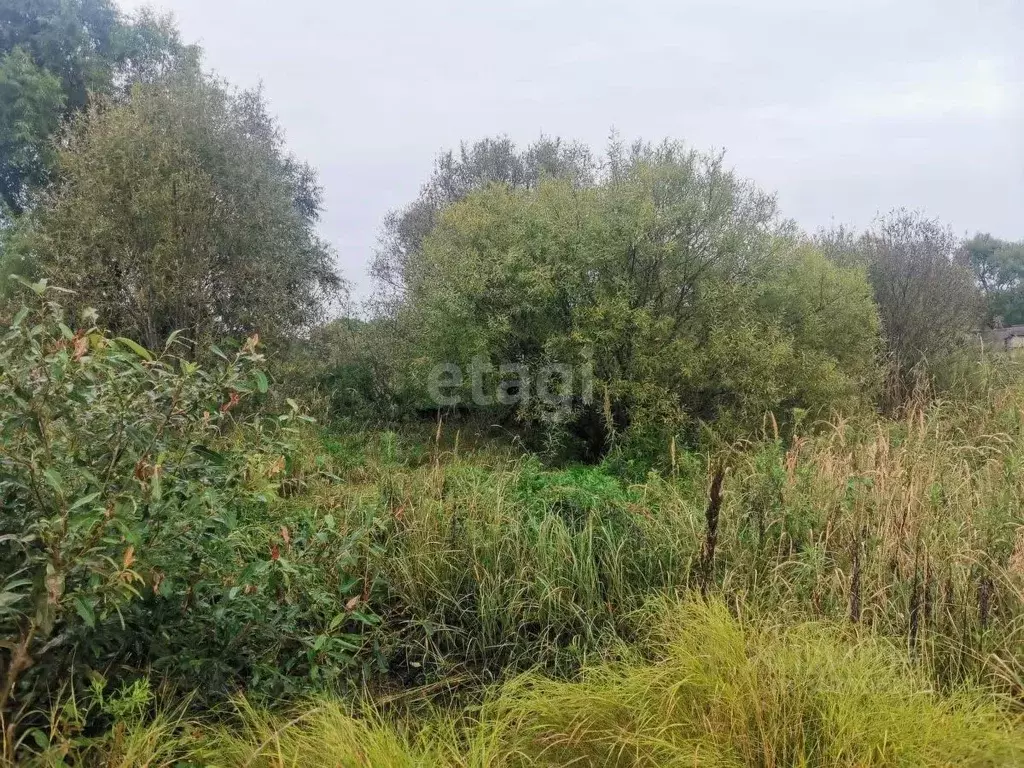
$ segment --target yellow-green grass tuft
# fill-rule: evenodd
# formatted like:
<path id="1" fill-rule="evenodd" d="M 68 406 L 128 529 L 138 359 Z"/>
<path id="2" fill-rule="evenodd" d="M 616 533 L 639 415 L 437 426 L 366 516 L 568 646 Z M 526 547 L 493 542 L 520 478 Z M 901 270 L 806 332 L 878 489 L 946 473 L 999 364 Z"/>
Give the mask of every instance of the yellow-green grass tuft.
<path id="1" fill-rule="evenodd" d="M 780 766 L 1000 766 L 1024 764 L 1024 727 L 1007 702 L 976 688 L 940 693 L 907 661 L 905 652 L 878 640 L 856 641 L 835 625 L 805 622 L 791 627 L 765 620 L 737 621 L 723 605 L 694 600 L 669 608 L 638 652 L 627 652 L 628 659 L 586 667 L 576 681 L 564 682 L 531 673 L 495 689 L 475 717 L 438 714 L 417 720 L 392 718 L 381 709 L 356 712 L 343 702 L 324 700 L 308 703 L 290 716 L 274 716 L 243 703 L 235 722 L 210 735 L 213 764 L 270 768 L 328 766 Z"/>

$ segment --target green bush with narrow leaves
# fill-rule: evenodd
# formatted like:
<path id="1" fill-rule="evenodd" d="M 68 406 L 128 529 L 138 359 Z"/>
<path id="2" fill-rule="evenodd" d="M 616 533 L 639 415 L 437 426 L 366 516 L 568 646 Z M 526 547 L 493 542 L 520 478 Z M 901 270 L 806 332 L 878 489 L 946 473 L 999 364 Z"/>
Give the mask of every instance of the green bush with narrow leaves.
<path id="1" fill-rule="evenodd" d="M 220 693 L 241 684 L 279 691 L 282 677 L 320 677 L 319 666 L 340 674 L 359 642 L 358 629 L 373 618 L 344 609 L 356 586 L 344 569 L 355 561 L 329 518 L 319 519 L 298 511 L 289 518 L 271 519 L 269 509 L 283 487 L 298 481 L 289 476 L 295 438 L 304 418 L 293 403 L 292 412 L 275 418 L 262 416 L 256 402 L 269 387 L 255 336 L 232 355 L 213 348 L 217 364 L 206 368 L 177 356 L 174 336 L 157 355 L 126 338 L 113 338 L 97 329 L 93 312 L 76 321 L 66 317 L 56 291 L 42 282 L 30 286 L 35 294 L 0 337 L 0 630 L 4 639 L 0 715 L 22 715 L 58 686 L 80 683 L 102 671 L 152 668 L 206 693 Z"/>

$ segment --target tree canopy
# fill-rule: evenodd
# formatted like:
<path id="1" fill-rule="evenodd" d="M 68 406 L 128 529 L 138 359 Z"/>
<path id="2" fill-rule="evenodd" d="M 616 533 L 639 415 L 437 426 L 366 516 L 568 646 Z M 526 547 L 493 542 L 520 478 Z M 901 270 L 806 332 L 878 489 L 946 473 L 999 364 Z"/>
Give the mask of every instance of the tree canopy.
<path id="1" fill-rule="evenodd" d="M 30 192 L 47 181 L 53 163 L 52 137 L 62 121 L 86 107 L 93 95 L 125 96 L 133 82 L 153 79 L 181 60 L 196 57 L 197 48 L 183 46 L 172 22 L 145 11 L 134 17 L 125 16 L 111 0 L 9 0 L 0 7 L 0 199 L 9 214 L 20 214 L 29 204 Z"/>
<path id="2" fill-rule="evenodd" d="M 658 146 L 612 147 L 600 177 L 587 186 L 554 176 L 517 188 L 494 182 L 446 208 L 420 249 L 410 253 L 405 266 L 405 300 L 398 314 L 402 335 L 410 341 L 421 383 L 432 366 L 448 362 L 467 368 L 476 357 L 492 367 L 488 387 L 501 378 L 500 365 L 524 365 L 534 373 L 545 364 L 592 365 L 596 397 L 590 404 L 576 391 L 567 410 L 516 395 L 513 405 L 520 417 L 543 426 L 548 437 L 576 433 L 588 451 L 600 453 L 617 440 L 695 428 L 713 420 L 724 433 L 759 422 L 767 411 L 839 407 L 873 388 L 878 319 L 863 272 L 833 265 L 778 217 L 774 199 L 725 169 L 721 156 L 701 155 L 673 142 Z"/>
<path id="3" fill-rule="evenodd" d="M 596 171 L 595 161 L 589 148 L 581 144 L 543 136 L 524 150 L 519 150 L 508 137 L 502 136 L 462 144 L 457 154 L 452 151 L 442 153 L 436 160 L 432 175 L 422 188 L 416 200 L 404 208 L 388 215 L 382 228 L 381 243 L 372 265 L 372 272 L 383 290 L 381 298 L 393 298 L 401 295 L 406 285 L 408 260 L 422 245 L 423 241 L 436 225 L 441 212 L 448 206 L 491 184 L 498 183 L 512 189 L 533 189 L 543 178 L 567 178 L 578 184 L 592 184 Z"/>
<path id="4" fill-rule="evenodd" d="M 45 202 L 12 239 L 12 253 L 34 259 L 37 269 L 57 283 L 76 288 L 74 304 L 98 309 L 112 330 L 157 347 L 175 330 L 196 341 L 261 332 L 268 338 L 301 332 L 319 320 L 327 302 L 344 287 L 334 268 L 333 251 L 315 234 L 321 196 L 315 172 L 286 153 L 278 126 L 268 114 L 260 92 L 236 92 L 193 67 L 184 67 L 154 82 L 136 83 L 123 103 L 89 109 L 76 121 L 58 158 L 59 182 L 48 192 Z"/>
<path id="5" fill-rule="evenodd" d="M 971 270 L 968 250 L 951 229 L 919 212 L 900 209 L 878 218 L 871 228 L 858 236 L 844 226 L 819 234 L 816 241 L 830 259 L 839 264 L 858 266 L 866 270 L 881 319 L 888 365 L 887 397 L 894 404 L 899 404 L 950 356 L 962 351 L 979 328 L 982 317 L 982 302 Z"/>
<path id="6" fill-rule="evenodd" d="M 978 233 L 966 243 L 966 251 L 978 285 L 985 299 L 985 323 L 990 327 L 1024 324 L 1024 253 L 1024 242 L 1008 242 L 986 234 Z"/>

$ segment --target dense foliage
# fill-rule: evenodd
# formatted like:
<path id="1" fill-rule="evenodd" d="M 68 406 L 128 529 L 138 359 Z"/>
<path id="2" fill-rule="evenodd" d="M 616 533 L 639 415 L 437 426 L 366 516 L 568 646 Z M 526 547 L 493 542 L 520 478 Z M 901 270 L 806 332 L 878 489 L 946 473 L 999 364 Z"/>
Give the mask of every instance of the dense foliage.
<path id="1" fill-rule="evenodd" d="M 1024 324 L 1024 248 L 1024 242 L 1006 242 L 987 234 L 978 234 L 966 243 L 967 254 L 978 284 L 986 300 L 986 325 L 993 327 L 1007 326 Z"/>
<path id="2" fill-rule="evenodd" d="M 178 61 L 194 59 L 196 49 L 181 45 L 176 28 L 168 21 L 145 11 L 134 18 L 126 18 L 111 0 L 8 0 L 0 10 L 0 222 L 6 215 L 22 213 L 31 203 L 32 194 L 50 178 L 54 156 L 51 140 L 62 120 L 85 108 L 96 95 L 120 96 L 132 82 L 154 78 Z"/>
<path id="3" fill-rule="evenodd" d="M 305 436 L 292 459 L 298 489 L 271 498 L 259 525 L 238 532 L 251 540 L 251 558 L 269 568 L 302 550 L 295 515 L 333 516 L 314 565 L 330 571 L 357 541 L 356 585 L 347 592 L 313 592 L 320 614 L 373 611 L 353 660 L 331 656 L 323 644 L 354 635 L 352 626 L 321 627 L 311 658 L 345 678 L 366 681 L 382 709 L 375 719 L 351 719 L 352 689 L 337 703 L 297 707 L 303 726 L 280 735 L 309 765 L 338 750 L 372 748 L 366 728 L 379 724 L 381 738 L 404 738 L 412 724 L 402 716 L 403 688 L 415 714 L 427 695 L 461 727 L 467 715 L 444 710 L 444 701 L 476 702 L 480 684 L 533 669 L 529 685 L 513 687 L 495 709 L 519 701 L 524 718 L 540 717 L 566 739 L 605 695 L 624 703 L 603 712 L 596 731 L 612 750 L 625 730 L 635 734 L 643 758 L 655 753 L 660 728 L 643 725 L 657 710 L 642 703 L 660 668 L 667 691 L 694 679 L 660 655 L 665 648 L 636 645 L 652 632 L 648 602 L 672 594 L 692 606 L 702 587 L 746 618 L 769 614 L 778 625 L 813 619 L 823 631 L 773 634 L 765 655 L 737 651 L 720 612 L 709 637 L 694 614 L 667 635 L 693 663 L 709 655 L 707 700 L 694 691 L 694 712 L 715 712 L 715 726 L 678 749 L 802 749 L 801 729 L 746 728 L 760 710 L 780 725 L 797 707 L 859 734 L 924 765 L 943 764 L 931 751 L 938 742 L 984 766 L 994 744 L 965 737 L 977 727 L 997 738 L 1017 721 L 1004 712 L 1021 688 L 1024 549 L 1016 513 L 1024 492 L 1018 473 L 1006 473 L 1022 461 L 1021 392 L 993 379 L 992 399 L 972 406 L 934 406 L 901 422 L 834 423 L 829 432 L 782 441 L 770 434 L 731 457 L 709 559 L 708 486 L 713 467 L 700 454 L 680 454 L 673 473 L 630 485 L 607 467 L 554 470 L 490 441 L 473 449 L 470 435 L 445 429 L 438 441 L 390 432 Z M 302 602 L 309 578 L 277 591 L 232 631 L 233 644 L 217 645 L 193 623 L 160 622 L 163 633 L 181 643 L 150 675 L 187 681 L 209 696 L 206 677 L 167 664 L 202 651 L 231 659 L 238 643 L 260 651 L 292 625 L 279 619 Z M 253 714 L 253 722 L 229 720 L 230 733 L 214 728 L 205 747 L 194 739 L 201 724 L 135 715 L 117 720 L 124 728 L 136 724 L 147 757 L 168 743 L 177 759 L 209 747 L 213 764 L 243 765 L 260 754 L 267 737 L 293 716 Z M 282 706 L 278 691 L 337 691 L 334 684 L 289 664 L 310 657 L 287 646 L 267 663 L 289 687 L 266 686 L 256 677 L 243 677 L 251 706 Z M 52 749 L 89 739 L 57 717 Z M 862 666 L 845 667 L 861 642 L 887 649 Z M 135 689 L 116 685 L 132 669 L 108 675 L 107 699 L 133 698 Z M 611 672 L 598 666 L 602 658 L 637 662 Z M 102 743 L 109 749 L 129 748 L 121 730 Z M 453 735 L 438 747 L 457 749 L 472 735 Z M 916 719 L 919 705 L 931 712 L 904 734 L 904 718 Z M 290 545 L 271 528 L 289 520 Z M 427 718 L 426 734 L 447 734 Z M 246 566 L 227 564 L 222 579 Z M 222 602 L 242 582 L 220 590 Z M 491 708 L 484 719 L 507 722 Z"/>
<path id="4" fill-rule="evenodd" d="M 784 418 L 796 408 L 823 413 L 855 403 L 874 388 L 878 320 L 866 280 L 856 269 L 832 265 L 779 221 L 773 200 L 725 169 L 718 157 L 704 157 L 674 144 L 637 148 L 630 157 L 611 156 L 611 168 L 599 184 L 582 188 L 567 180 L 546 180 L 525 191 L 494 184 L 447 209 L 405 268 L 405 299 L 397 320 L 410 347 L 410 369 L 422 391 L 433 367 L 453 363 L 469 372 L 475 358 L 487 367 L 482 388 L 465 375 L 447 394 L 470 407 L 488 408 L 470 389 L 476 385 L 499 410 L 516 407 L 521 418 L 543 425 L 550 439 L 561 426 L 585 443 L 584 455 L 599 456 L 618 440 L 655 439 L 660 454 L 674 433 L 693 438 L 699 425 L 712 423 L 723 437 L 751 430 L 769 410 Z M 547 364 L 574 366 L 575 380 L 551 385 L 565 395 L 552 401 L 537 397 L 539 371 Z M 493 394 L 504 373 L 500 366 L 523 366 L 513 395 Z M 592 385 L 580 380 L 584 367 L 594 375 Z"/>
<path id="5" fill-rule="evenodd" d="M 281 675 L 335 676 L 346 668 L 346 655 L 357 647 L 341 633 L 351 619 L 334 601 L 346 598 L 344 564 L 355 557 L 337 541 L 326 570 L 322 542 L 331 530 L 331 522 L 283 518 L 271 525 L 266 514 L 287 477 L 299 415 L 264 419 L 246 403 L 268 390 L 254 336 L 233 356 L 214 349 L 217 365 L 208 370 L 176 355 L 180 343 L 172 337 L 158 357 L 124 336 L 115 339 L 93 326 L 94 313 L 77 326 L 41 282 L 32 286 L 41 298 L 19 311 L 0 342 L 0 541 L 0 625 L 7 640 L 0 717 L 27 711 L 44 692 L 124 664 L 156 666 L 186 684 L 222 693 L 238 683 L 280 685 Z M 318 675 L 315 660 L 326 653 L 333 665 Z"/>
<path id="6" fill-rule="evenodd" d="M 462 144 L 458 154 L 448 151 L 438 157 L 432 174 L 415 201 L 402 209 L 391 213 L 385 220 L 382 228 L 381 245 L 374 258 L 371 270 L 384 289 L 379 297 L 386 305 L 401 299 L 408 281 L 407 269 L 446 207 L 491 184 L 498 184 L 513 190 L 535 188 L 545 177 L 566 179 L 577 185 L 587 185 L 594 181 L 597 170 L 595 161 L 588 147 L 577 143 L 566 143 L 556 138 L 542 137 L 521 152 L 508 137 L 485 138 L 472 144 Z"/>
<path id="7" fill-rule="evenodd" d="M 855 768 L 896 765 L 928 766 L 1017 764 L 1024 756 L 1022 735 L 997 704 L 965 690 L 939 696 L 895 648 L 886 642 L 852 642 L 825 624 L 801 623 L 791 627 L 749 615 L 738 621 L 722 604 L 669 605 L 652 617 L 653 628 L 638 644 L 647 657 L 639 659 L 635 649 L 622 649 L 625 659 L 593 665 L 576 681 L 553 680 L 536 674 L 520 677 L 489 693 L 476 718 L 452 718 L 436 711 L 410 724 L 379 709 L 360 710 L 335 699 L 307 702 L 284 715 L 244 706 L 227 728 L 200 730 L 202 741 L 178 739 L 170 753 L 215 765 L 317 768 L 323 765 L 493 767 L 713 765 L 727 767 L 817 765 Z M 134 734 L 135 744 L 171 738 L 166 719 Z M 151 747 L 140 754 L 160 754 Z M 116 757 L 130 757 L 126 747 Z"/>
<path id="8" fill-rule="evenodd" d="M 209 74 L 167 18 L 122 15 L 109 0 L 13 0 L 0 7 L 0 763 L 7 765 L 453 765 L 998 765 L 1020 762 L 1024 664 L 1024 394 L 1019 360 L 994 328 L 1024 322 L 1024 245 L 981 234 L 965 242 L 924 214 L 895 210 L 859 234 L 843 227 L 811 237 L 783 218 L 773 198 L 711 156 L 676 142 L 625 145 L 614 136 L 605 154 L 546 136 L 522 150 L 504 136 L 444 152 L 415 200 L 387 217 L 372 268 L 378 288 L 360 317 L 344 315 L 345 285 L 317 228 L 323 198 L 314 170 L 291 157 L 259 91 L 238 91 Z"/>
<path id="9" fill-rule="evenodd" d="M 60 157 L 61 180 L 49 193 L 47 205 L 22 226 L 11 245 L 11 261 L 22 254 L 44 274 L 77 288 L 72 304 L 97 308 L 111 329 L 148 346 L 161 346 L 174 330 L 200 345 L 231 336 L 240 338 L 258 331 L 269 341 L 303 330 L 320 318 L 325 305 L 343 286 L 334 269 L 332 252 L 314 233 L 321 197 L 313 172 L 284 153 L 279 132 L 258 93 L 235 93 L 191 68 L 152 84 L 136 85 L 126 104 L 86 113 L 76 124 Z"/>

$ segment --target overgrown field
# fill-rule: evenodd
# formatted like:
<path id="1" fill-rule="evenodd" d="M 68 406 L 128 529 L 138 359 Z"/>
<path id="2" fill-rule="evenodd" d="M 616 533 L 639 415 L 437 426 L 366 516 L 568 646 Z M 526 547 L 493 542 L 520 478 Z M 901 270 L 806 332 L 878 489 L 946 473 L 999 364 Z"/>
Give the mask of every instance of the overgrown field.
<path id="1" fill-rule="evenodd" d="M 1023 401 L 1012 389 L 971 407 L 936 405 L 895 422 L 836 422 L 785 442 L 768 432 L 762 441 L 712 455 L 677 454 L 674 472 L 628 483 L 607 466 L 548 468 L 511 448 L 468 448 L 459 428 L 443 426 L 426 442 L 391 432 L 325 437 L 321 444 L 307 442 L 296 464 L 298 492 L 280 504 L 279 522 L 296 530 L 327 531 L 349 543 L 347 549 L 329 548 L 332 557 L 350 558 L 356 593 L 375 616 L 354 656 L 381 661 L 405 683 L 437 684 L 541 666 L 554 674 L 568 673 L 614 638 L 630 638 L 643 631 L 635 615 L 652 597 L 701 591 L 718 595 L 739 612 L 754 609 L 811 619 L 830 619 L 901 643 L 945 687 L 980 678 L 1020 691 L 1024 586 L 1024 536 L 1019 512 L 1024 483 L 1018 464 L 1024 456 Z M 709 528 L 709 490 L 723 467 L 721 505 Z M 316 555 L 312 546 L 295 554 L 301 559 Z"/>
<path id="2" fill-rule="evenodd" d="M 973 404 L 932 403 L 893 421 L 874 416 L 810 425 L 783 439 L 768 418 L 759 439 L 697 454 L 665 445 L 667 471 L 638 478 L 613 455 L 599 466 L 551 466 L 470 422 L 374 431 L 285 420 L 273 426 L 245 416 L 174 472 L 135 467 L 140 508 L 197 499 L 171 539 L 121 532 L 96 534 L 120 554 L 73 586 L 67 575 L 65 630 L 39 648 L 19 684 L 38 692 L 16 716 L 22 729 L 7 748 L 42 764 L 177 765 L 566 765 L 948 765 L 1008 765 L 1024 760 L 1024 528 L 1019 511 L 1024 490 L 1024 393 L 1000 378 Z M 231 387 L 261 396 L 262 375 L 247 373 L 245 353 L 231 362 Z M 139 353 L 114 343 L 94 359 L 118 366 Z M 53 499 L 72 498 L 72 468 L 64 467 L 60 490 Z M 93 412 L 106 391 L 90 377 Z M 110 585 L 132 592 L 111 598 Z M 158 465 L 172 467 L 169 447 Z"/>
<path id="3" fill-rule="evenodd" d="M 489 691 L 479 706 L 461 714 L 410 702 L 356 708 L 332 699 L 312 700 L 277 715 L 239 699 L 216 726 L 187 721 L 182 712 L 163 713 L 145 726 L 128 719 L 97 757 L 112 765 L 166 765 L 178 757 L 193 764 L 311 768 L 319 766 L 593 766 L 1010 765 L 1024 761 L 1024 726 L 1004 702 L 968 689 L 938 695 L 900 649 L 881 641 L 852 642 L 840 629 L 820 623 L 789 625 L 748 619 L 739 623 L 723 605 L 694 599 L 681 605 L 665 603 L 646 615 L 652 622 L 637 645 L 618 648 L 620 659 L 590 666 L 571 683 L 530 673 Z"/>
<path id="4" fill-rule="evenodd" d="M 314 169 L 291 154 L 262 89 L 239 90 L 204 67 L 201 49 L 182 40 L 173 19 L 145 10 L 129 15 L 113 0 L 0 0 L 0 765 L 251 768 L 438 766 L 1024 766 L 1024 358 L 1012 353 L 1024 323 L 1024 243 L 979 232 L 968 239 L 917 209 L 896 208 L 862 229 L 803 230 L 773 195 L 711 153 L 675 139 L 627 141 L 613 131 L 604 150 L 550 135 L 520 146 L 501 134 L 440 153 L 415 198 L 384 215 L 367 267 L 373 290 L 357 302 L 319 223 L 327 195 Z"/>

